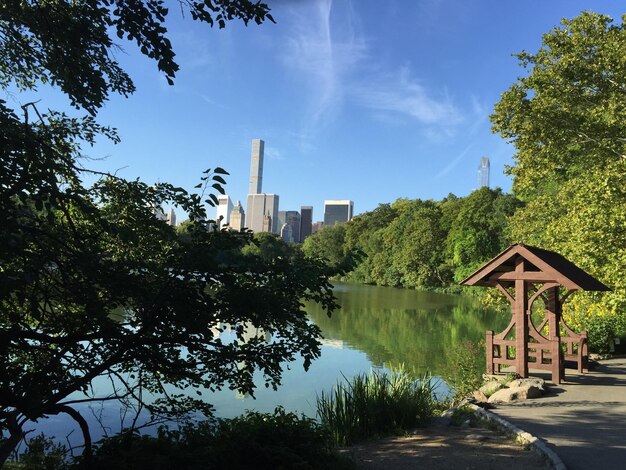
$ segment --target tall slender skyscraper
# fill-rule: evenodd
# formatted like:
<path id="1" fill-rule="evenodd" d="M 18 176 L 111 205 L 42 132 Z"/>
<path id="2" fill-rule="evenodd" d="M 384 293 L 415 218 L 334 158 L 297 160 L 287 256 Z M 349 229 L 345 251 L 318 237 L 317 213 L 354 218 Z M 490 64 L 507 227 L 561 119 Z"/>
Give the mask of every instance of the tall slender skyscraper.
<path id="1" fill-rule="evenodd" d="M 251 167 L 249 192 L 247 200 L 247 227 L 254 232 L 260 232 L 269 231 L 277 234 L 280 229 L 278 225 L 278 214 L 279 196 L 274 194 L 268 194 L 262 193 L 263 162 L 264 154 L 264 141 L 260 139 L 253 139 L 252 144 Z M 264 222 L 264 217 L 269 215 L 270 219 L 270 223 Z"/>
<path id="2" fill-rule="evenodd" d="M 490 163 L 488 157 L 482 157 L 480 165 L 478 168 L 478 189 L 484 186 L 489 187 L 490 169 Z"/>
<path id="3" fill-rule="evenodd" d="M 252 144 L 252 151 L 250 175 L 249 194 L 258 194 L 262 193 L 263 160 L 264 158 L 264 141 L 260 139 L 253 139 Z"/>
<path id="4" fill-rule="evenodd" d="M 351 220 L 353 216 L 353 201 L 349 200 L 324 200 L 324 226 L 333 226 L 338 223 L 346 222 Z"/>
<path id="5" fill-rule="evenodd" d="M 173 208 L 170 208 L 170 209 L 167 216 L 166 221 L 168 224 L 175 227 L 176 225 L 176 216 L 175 212 Z"/>

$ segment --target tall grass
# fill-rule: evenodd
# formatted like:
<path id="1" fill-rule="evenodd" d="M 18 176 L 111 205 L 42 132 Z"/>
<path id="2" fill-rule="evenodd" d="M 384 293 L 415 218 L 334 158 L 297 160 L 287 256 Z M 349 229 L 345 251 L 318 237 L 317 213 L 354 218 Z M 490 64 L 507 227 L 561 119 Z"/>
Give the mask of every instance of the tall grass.
<path id="1" fill-rule="evenodd" d="M 434 386 L 429 375 L 425 375 L 421 380 L 415 380 L 401 370 L 389 373 L 373 371 L 368 374 L 358 374 L 350 380 L 344 377 L 344 381 L 339 381 L 328 394 L 323 392 L 317 399 L 317 413 L 322 423 L 330 431 L 333 442 L 339 446 L 345 446 L 369 437 L 395 433 L 417 426 L 425 424 L 433 415 L 437 402 L 434 392 Z"/>

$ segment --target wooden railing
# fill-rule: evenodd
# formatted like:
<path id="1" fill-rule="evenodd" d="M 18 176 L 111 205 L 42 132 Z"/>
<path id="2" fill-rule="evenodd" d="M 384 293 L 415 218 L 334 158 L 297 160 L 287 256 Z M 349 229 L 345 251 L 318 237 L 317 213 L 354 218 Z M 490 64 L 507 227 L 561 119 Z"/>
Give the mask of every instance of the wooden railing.
<path id="1" fill-rule="evenodd" d="M 529 368 L 555 371 L 556 364 L 553 364 L 552 358 L 562 354 L 564 367 L 568 367 L 569 364 L 574 363 L 574 368 L 581 372 L 588 370 L 588 339 L 587 332 L 571 336 L 564 336 L 557 340 L 534 341 L 527 344 L 528 352 L 528 364 Z M 492 374 L 501 372 L 502 366 L 511 366 L 515 367 L 516 363 L 514 352 L 515 346 L 515 340 L 507 340 L 496 337 L 493 331 L 486 331 L 486 351 L 487 373 Z"/>

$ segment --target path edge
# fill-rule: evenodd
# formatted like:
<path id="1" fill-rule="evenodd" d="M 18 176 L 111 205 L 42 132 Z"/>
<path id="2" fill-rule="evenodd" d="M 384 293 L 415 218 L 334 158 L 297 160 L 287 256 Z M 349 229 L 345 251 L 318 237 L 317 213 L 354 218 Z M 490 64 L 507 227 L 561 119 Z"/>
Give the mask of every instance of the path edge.
<path id="1" fill-rule="evenodd" d="M 468 404 L 473 409 L 475 414 L 487 420 L 495 425 L 501 430 L 507 434 L 512 435 L 520 445 L 527 446 L 540 455 L 547 459 L 555 470 L 567 470 L 566 466 L 556 452 L 549 448 L 544 441 L 529 433 L 518 428 L 501 417 L 474 404 Z"/>

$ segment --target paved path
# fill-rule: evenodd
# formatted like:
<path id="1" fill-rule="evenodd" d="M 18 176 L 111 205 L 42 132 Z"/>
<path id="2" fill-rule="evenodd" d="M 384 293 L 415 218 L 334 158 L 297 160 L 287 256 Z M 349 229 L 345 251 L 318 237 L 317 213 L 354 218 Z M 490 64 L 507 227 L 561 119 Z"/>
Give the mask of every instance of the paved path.
<path id="1" fill-rule="evenodd" d="M 569 470 L 616 469 L 626 469 L 626 357 L 600 361 L 592 371 L 582 375 L 570 370 L 566 370 L 566 380 L 558 386 L 551 386 L 549 394 L 541 398 L 509 405 L 500 405 L 491 411 L 506 419 L 518 427 L 544 440 L 560 457 Z M 540 375 L 531 372 L 531 376 Z"/>

